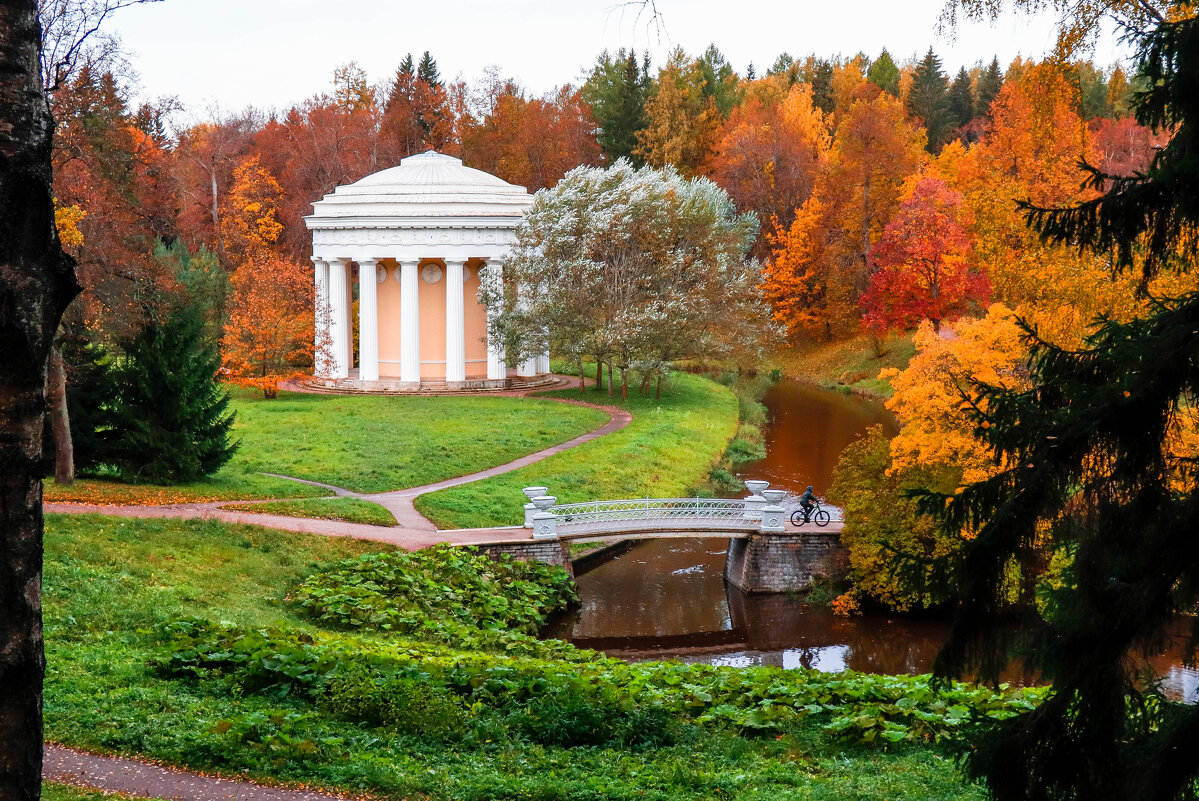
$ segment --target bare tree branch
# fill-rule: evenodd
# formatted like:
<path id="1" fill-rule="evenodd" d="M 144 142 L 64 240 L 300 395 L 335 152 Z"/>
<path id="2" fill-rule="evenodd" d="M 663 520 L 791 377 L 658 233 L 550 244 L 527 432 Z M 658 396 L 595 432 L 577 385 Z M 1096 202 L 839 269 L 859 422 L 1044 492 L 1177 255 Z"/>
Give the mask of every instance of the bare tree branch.
<path id="1" fill-rule="evenodd" d="M 110 57 L 118 48 L 116 37 L 100 34 L 101 27 L 114 12 L 131 6 L 162 1 L 158 0 L 38 0 L 38 17 L 42 32 L 41 64 L 44 88 L 48 92 L 54 92 L 76 73 L 81 64 Z"/>

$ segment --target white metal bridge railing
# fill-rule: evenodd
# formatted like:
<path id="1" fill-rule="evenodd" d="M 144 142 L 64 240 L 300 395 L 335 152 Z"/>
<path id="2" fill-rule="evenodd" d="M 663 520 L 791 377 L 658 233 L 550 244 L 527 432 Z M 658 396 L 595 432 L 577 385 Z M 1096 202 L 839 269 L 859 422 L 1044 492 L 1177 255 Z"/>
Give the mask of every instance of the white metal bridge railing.
<path id="1" fill-rule="evenodd" d="M 614 528 L 622 530 L 667 528 L 671 525 L 680 525 L 689 528 L 708 528 L 722 530 L 757 530 L 762 524 L 761 506 L 755 509 L 743 499 L 733 500 L 698 498 L 666 498 L 598 501 L 550 506 L 546 511 L 556 518 L 556 529 L 560 534 L 587 533 Z"/>
<path id="2" fill-rule="evenodd" d="M 784 522 L 791 509 L 798 508 L 798 499 L 791 498 L 787 509 L 782 505 L 788 494 L 785 490 L 767 489 L 768 481 L 745 481 L 752 494 L 743 499 L 687 498 L 653 498 L 594 501 L 583 503 L 559 504 L 543 485 L 523 489 L 530 502 L 525 507 L 525 527 L 533 529 L 534 539 L 548 539 L 560 536 L 613 532 L 692 530 L 786 532 Z M 828 513 L 832 522 L 841 522 L 843 513 L 836 507 L 825 505 L 821 508 Z"/>

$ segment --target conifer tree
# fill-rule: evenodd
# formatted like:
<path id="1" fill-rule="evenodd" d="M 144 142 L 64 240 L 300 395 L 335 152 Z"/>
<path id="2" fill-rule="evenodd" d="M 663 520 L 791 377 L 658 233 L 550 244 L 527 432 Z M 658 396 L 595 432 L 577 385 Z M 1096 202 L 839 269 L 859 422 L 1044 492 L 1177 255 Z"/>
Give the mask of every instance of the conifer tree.
<path id="1" fill-rule="evenodd" d="M 900 72 L 888 51 L 884 48 L 877 59 L 872 62 L 867 72 L 867 80 L 873 83 L 882 90 L 898 97 L 899 88 Z"/>
<path id="2" fill-rule="evenodd" d="M 835 101 L 832 84 L 833 74 L 833 66 L 830 61 L 813 57 L 809 57 L 800 71 L 801 78 L 812 86 L 813 101 L 815 106 L 825 113 L 831 113 L 835 107 Z"/>
<path id="3" fill-rule="evenodd" d="M 740 99 L 740 93 L 737 76 L 719 49 L 712 43 L 697 60 L 696 64 L 701 81 L 701 91 L 703 96 L 712 100 L 723 118 L 727 118 Z"/>
<path id="4" fill-rule="evenodd" d="M 633 153 L 637 146 L 637 132 L 646 126 L 648 122 L 645 106 L 651 87 L 648 53 L 639 64 L 635 52 L 621 48 L 613 57 L 606 52 L 601 54 L 581 91 L 582 98 L 590 107 L 599 129 L 597 139 L 606 157 L 612 162 L 620 158 L 628 158 L 638 164 L 642 163 Z"/>
<path id="5" fill-rule="evenodd" d="M 954 126 L 958 128 L 968 124 L 974 117 L 974 109 L 975 105 L 970 75 L 964 67 L 958 72 L 948 92 L 948 107 L 953 119 Z"/>
<path id="6" fill-rule="evenodd" d="M 436 62 L 432 57 L 429 51 L 424 52 L 417 68 L 417 78 L 431 87 L 441 87 L 442 85 L 440 76 Z"/>
<path id="7" fill-rule="evenodd" d="M 203 338 L 204 317 L 189 303 L 168 303 L 163 309 L 152 311 L 143 330 L 119 343 L 124 353 L 114 368 L 116 395 L 110 418 L 107 454 L 125 482 L 180 483 L 210 477 L 229 461 L 238 446 L 228 436 L 236 415 L 228 409 L 230 397 L 215 380 L 220 360 L 214 343 Z"/>
<path id="8" fill-rule="evenodd" d="M 1195 426 L 1193 399 L 1199 391 L 1199 293 L 1157 299 L 1149 315 L 1123 323 L 1102 319 L 1081 350 L 1061 350 L 1029 332 L 1031 390 L 982 386 L 971 415 L 975 433 L 992 447 L 997 474 L 949 495 L 923 494 L 923 508 L 939 516 L 947 530 L 973 532 L 963 557 L 946 567 L 959 606 L 951 636 L 936 663 L 938 676 L 971 673 L 994 680 L 1017 644 L 1027 668 L 1053 684 L 1038 708 L 1007 720 L 982 724 L 965 760 L 969 775 L 986 780 L 991 797 L 1004 801 L 1092 801 L 1193 799 L 1199 775 L 1193 744 L 1199 732 L 1199 707 L 1171 701 L 1140 680 L 1139 667 L 1160 646 L 1164 626 L 1199 602 L 1199 465 L 1183 435 Z M 1061 210 L 1025 206 L 1029 222 L 1048 243 L 1064 243 L 1113 258 L 1120 269 L 1138 269 L 1146 279 L 1161 269 L 1193 270 L 1199 225 L 1199 79 L 1199 17 L 1182 14 L 1134 37 L 1147 88 L 1133 95 L 1137 122 L 1174 135 L 1141 175 L 1114 178 L 1088 166 L 1092 187 L 1103 195 Z M 1042 617 L 1033 616 L 1028 577 L 1042 563 L 1048 546 L 1064 565 L 1058 581 L 1041 591 Z M 1023 607 L 1028 624 L 1013 644 L 1010 597 L 1012 565 L 1025 572 Z M 1191 619 L 1190 657 L 1199 639 L 1199 623 Z"/>
<path id="9" fill-rule="evenodd" d="M 954 127 L 948 99 L 948 78 L 941 70 L 941 62 L 931 47 L 926 55 L 918 65 L 913 75 L 913 81 L 907 100 L 908 112 L 922 123 L 928 135 L 927 150 L 931 153 L 936 153 L 948 138 Z"/>
<path id="10" fill-rule="evenodd" d="M 975 88 L 975 109 L 974 116 L 979 117 L 989 116 L 990 105 L 1002 87 L 1004 79 L 997 57 L 993 57 L 992 63 L 980 72 Z"/>

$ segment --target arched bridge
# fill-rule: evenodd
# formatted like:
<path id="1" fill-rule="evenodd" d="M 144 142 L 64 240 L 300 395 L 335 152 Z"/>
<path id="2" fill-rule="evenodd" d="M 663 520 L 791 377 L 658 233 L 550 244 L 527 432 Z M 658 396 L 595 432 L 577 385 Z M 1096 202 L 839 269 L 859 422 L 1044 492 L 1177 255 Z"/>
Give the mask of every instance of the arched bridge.
<path id="1" fill-rule="evenodd" d="M 767 481 L 745 481 L 752 494 L 742 499 L 686 498 L 653 498 L 610 500 L 562 504 L 543 487 L 527 487 L 524 491 L 530 502 L 525 505 L 525 530 L 532 534 L 486 546 L 487 550 L 571 567 L 569 541 L 619 540 L 716 536 L 730 540 L 724 577 L 731 583 L 746 591 L 778 592 L 807 589 L 817 574 L 827 571 L 841 549 L 842 510 L 822 504 L 832 520 L 823 528 L 811 523 L 798 527 L 791 524 L 788 516 L 799 505 L 796 498 L 785 506 L 786 490 L 770 489 Z"/>

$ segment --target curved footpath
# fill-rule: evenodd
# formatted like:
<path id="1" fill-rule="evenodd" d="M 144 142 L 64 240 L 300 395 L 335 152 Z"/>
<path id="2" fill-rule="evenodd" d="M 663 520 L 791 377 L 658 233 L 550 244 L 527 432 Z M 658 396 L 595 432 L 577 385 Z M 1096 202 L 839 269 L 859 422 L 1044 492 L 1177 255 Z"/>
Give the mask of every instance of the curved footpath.
<path id="1" fill-rule="evenodd" d="M 631 413 L 620 408 L 565 398 L 546 398 L 552 401 L 598 409 L 610 415 L 608 423 L 570 440 L 485 470 L 421 486 L 380 493 L 359 493 L 342 487 L 276 474 L 269 475 L 327 489 L 333 496 L 362 499 L 383 506 L 396 518 L 397 526 L 388 527 L 321 519 L 246 512 L 223 508 L 231 505 L 246 506 L 286 499 L 263 499 L 248 501 L 218 501 L 146 506 L 86 504 L 55 502 L 44 503 L 44 510 L 52 513 L 99 514 L 123 517 L 148 518 L 209 519 L 232 523 L 255 525 L 293 532 L 378 541 L 409 550 L 415 550 L 446 542 L 457 545 L 507 541 L 532 535 L 520 527 L 466 529 L 443 532 L 415 509 L 414 500 L 421 495 L 511 472 L 626 427 L 632 420 Z M 578 386 L 578 378 L 564 377 L 564 386 Z"/>

